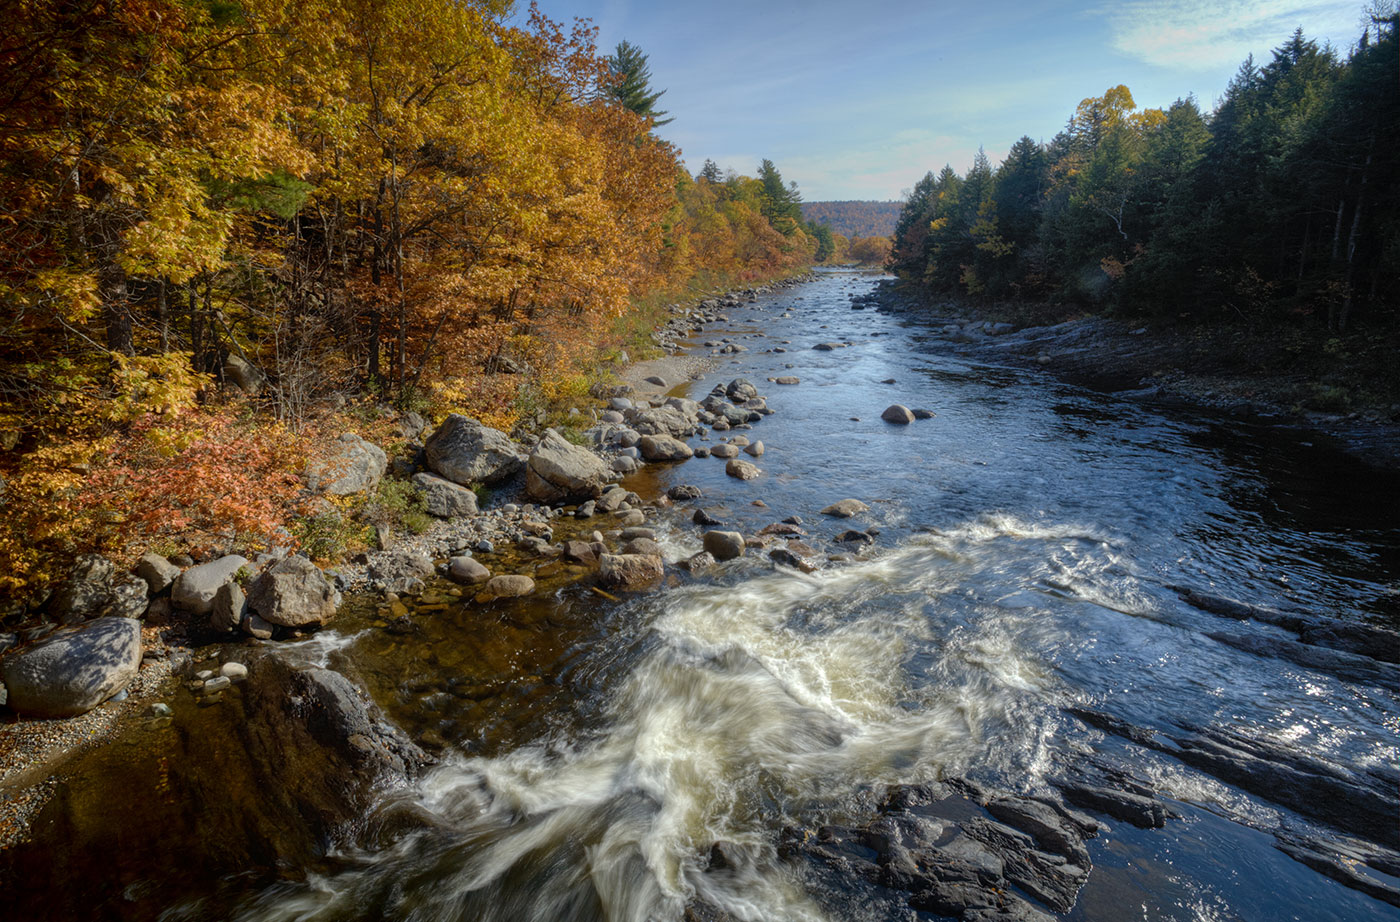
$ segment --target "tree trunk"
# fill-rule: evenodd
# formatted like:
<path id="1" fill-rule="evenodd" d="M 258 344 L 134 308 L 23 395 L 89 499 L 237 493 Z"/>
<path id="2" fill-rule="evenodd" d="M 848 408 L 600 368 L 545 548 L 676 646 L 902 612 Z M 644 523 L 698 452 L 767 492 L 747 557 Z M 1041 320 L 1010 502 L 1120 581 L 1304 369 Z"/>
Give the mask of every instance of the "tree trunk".
<path id="1" fill-rule="evenodd" d="M 1365 193 L 1372 156 L 1369 152 L 1363 166 L 1346 249 L 1346 269 L 1344 283 L 1344 297 L 1338 322 L 1338 330 L 1345 332 L 1354 302 L 1353 287 L 1355 256 L 1359 239 Z"/>

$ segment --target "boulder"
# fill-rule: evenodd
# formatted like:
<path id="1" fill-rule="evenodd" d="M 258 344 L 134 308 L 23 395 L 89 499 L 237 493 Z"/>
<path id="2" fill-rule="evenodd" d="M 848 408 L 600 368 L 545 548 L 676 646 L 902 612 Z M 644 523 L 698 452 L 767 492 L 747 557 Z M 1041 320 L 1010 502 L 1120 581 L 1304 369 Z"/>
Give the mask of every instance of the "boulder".
<path id="1" fill-rule="evenodd" d="M 265 382 L 265 376 L 262 371 L 240 356 L 235 354 L 230 354 L 222 367 L 223 374 L 226 379 L 250 396 L 256 396 L 261 390 Z"/>
<path id="2" fill-rule="evenodd" d="M 737 403 L 755 398 L 759 395 L 756 387 L 746 379 L 739 378 L 733 380 L 725 387 L 724 392 L 729 399 Z"/>
<path id="3" fill-rule="evenodd" d="M 631 428 L 642 435 L 667 435 L 677 438 L 682 438 L 693 434 L 698 426 L 698 418 L 693 414 L 689 414 L 672 405 L 665 406 L 628 411 L 627 416 Z"/>
<path id="4" fill-rule="evenodd" d="M 699 487 L 688 484 L 681 484 L 672 487 L 668 490 L 666 495 L 674 501 L 686 501 L 700 498 L 703 494 Z"/>
<path id="5" fill-rule="evenodd" d="M 210 618 L 210 628 L 216 632 L 229 633 L 239 628 L 248 613 L 248 606 L 245 594 L 237 582 L 229 582 L 221 586 L 216 593 Z"/>
<path id="6" fill-rule="evenodd" d="M 719 531 L 711 531 L 704 534 L 703 539 L 703 549 L 719 561 L 726 561 L 743 556 L 745 545 L 745 540 L 739 532 Z"/>
<path id="7" fill-rule="evenodd" d="M 599 583 L 606 587 L 624 589 L 640 588 L 659 580 L 664 574 L 664 563 L 659 555 L 629 554 L 602 554 L 599 559 Z"/>
<path id="8" fill-rule="evenodd" d="M 739 446 L 731 443 L 721 443 L 711 447 L 711 455 L 716 458 L 723 459 L 728 459 L 736 457 L 739 453 Z"/>
<path id="9" fill-rule="evenodd" d="M 468 584 L 476 584 L 488 581 L 491 577 L 490 569 L 473 558 L 468 556 L 455 556 L 449 561 L 448 574 L 453 581 Z"/>
<path id="10" fill-rule="evenodd" d="M 892 405 L 882 412 L 881 417 L 884 421 L 895 424 L 906 425 L 913 422 L 915 418 L 913 412 L 905 406 L 896 404 Z"/>
<path id="11" fill-rule="evenodd" d="M 723 520 L 717 517 L 705 508 L 697 508 L 693 514 L 692 518 L 692 522 L 698 525 L 705 526 L 714 526 L 724 524 Z"/>
<path id="12" fill-rule="evenodd" d="M 761 457 L 765 451 L 765 447 L 763 442 L 759 440 L 744 447 L 744 453 L 754 457 Z"/>
<path id="13" fill-rule="evenodd" d="M 286 627 L 297 627 L 324 624 L 333 618 L 341 600 L 340 594 L 314 563 L 304 557 L 289 556 L 268 569 L 255 580 L 248 594 L 248 607 L 270 624 Z"/>
<path id="14" fill-rule="evenodd" d="M 476 514 L 479 510 L 476 494 L 470 489 L 445 478 L 428 472 L 414 474 L 410 481 L 424 493 L 427 513 L 440 518 L 451 518 Z"/>
<path id="15" fill-rule="evenodd" d="M 818 569 L 818 565 L 808 558 L 800 555 L 788 548 L 776 548 L 769 552 L 769 556 L 776 564 L 796 569 L 804 573 L 813 573 Z"/>
<path id="16" fill-rule="evenodd" d="M 308 487 L 313 491 L 336 495 L 348 495 L 374 490 L 388 467 L 388 457 L 381 448 L 352 433 L 345 433 L 319 458 L 309 463 L 306 472 Z"/>
<path id="17" fill-rule="evenodd" d="M 713 555 L 705 551 L 701 551 L 680 562 L 679 565 L 690 573 L 695 574 L 701 573 L 715 565 L 716 561 Z"/>
<path id="18" fill-rule="evenodd" d="M 653 538 L 640 536 L 625 540 L 622 550 L 623 555 L 662 556 L 662 548 Z"/>
<path id="19" fill-rule="evenodd" d="M 914 408 L 911 412 L 916 420 L 923 420 L 935 418 L 936 414 L 929 410 L 921 408 Z"/>
<path id="20" fill-rule="evenodd" d="M 522 597 L 533 593 L 535 588 L 534 580 L 528 576 L 518 575 L 502 575 L 492 577 L 486 582 L 482 590 L 476 597 L 476 601 L 483 604 L 500 599 L 506 599 Z"/>
<path id="21" fill-rule="evenodd" d="M 755 479 L 761 474 L 761 470 L 753 464 L 734 457 L 727 462 L 725 470 L 727 475 L 744 481 Z"/>
<path id="22" fill-rule="evenodd" d="M 422 590 L 425 579 L 432 577 L 435 572 L 433 561 L 423 554 L 405 550 L 375 555 L 371 560 L 367 569 L 367 574 L 374 589 L 382 591 L 404 593 L 414 593 Z"/>
<path id="23" fill-rule="evenodd" d="M 686 443 L 666 435 L 646 435 L 639 441 L 639 448 L 643 459 L 650 462 L 682 461 L 693 457 L 693 451 Z"/>
<path id="24" fill-rule="evenodd" d="M 867 511 L 869 507 L 861 501 L 854 499 L 844 499 L 821 509 L 821 514 L 842 518 L 848 518 Z"/>
<path id="25" fill-rule="evenodd" d="M 570 443 L 552 429 L 548 429 L 529 458 L 526 471 L 526 491 L 533 499 L 548 503 L 585 501 L 599 497 L 611 474 L 609 466 L 601 459 L 588 450 Z"/>
<path id="26" fill-rule="evenodd" d="M 135 574 L 146 582 L 149 594 L 155 596 L 168 589 L 181 574 L 180 568 L 171 563 L 163 556 L 154 552 L 147 552 L 138 561 L 134 569 Z"/>
<path id="27" fill-rule="evenodd" d="M 220 586 L 232 581 L 240 569 L 248 565 L 248 561 L 240 555 L 230 555 L 186 569 L 172 585 L 172 603 L 175 608 L 195 614 L 208 614 L 212 611 L 214 598 Z"/>
<path id="28" fill-rule="evenodd" d="M 430 470 L 458 484 L 467 485 L 478 482 L 490 484 L 505 480 L 522 469 L 525 461 L 517 445 L 503 432 L 486 426 L 474 419 L 458 414 L 450 414 L 432 434 L 425 445 L 425 459 Z"/>
<path id="29" fill-rule="evenodd" d="M 18 713 L 30 716 L 52 718 L 70 717 L 82 714 L 124 690 L 139 671 L 142 649 L 139 623 L 133 619 L 102 617 L 75 627 L 57 630 L 31 646 L 11 652 L 0 663 L 0 678 L 7 689 L 9 707 Z"/>
<path id="30" fill-rule="evenodd" d="M 71 568 L 68 578 L 59 586 L 50 605 L 50 613 L 62 624 L 76 624 L 93 617 L 97 617 L 111 600 L 112 579 L 115 572 L 115 564 L 100 555 L 88 554 L 79 557 Z"/>

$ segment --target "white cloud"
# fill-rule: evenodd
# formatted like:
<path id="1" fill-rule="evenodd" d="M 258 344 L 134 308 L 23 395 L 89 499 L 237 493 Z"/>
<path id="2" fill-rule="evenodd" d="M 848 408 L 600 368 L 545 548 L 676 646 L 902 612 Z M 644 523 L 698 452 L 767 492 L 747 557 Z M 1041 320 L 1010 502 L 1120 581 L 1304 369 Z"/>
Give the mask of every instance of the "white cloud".
<path id="1" fill-rule="evenodd" d="M 1281 3 L 1277 0 L 1137 0 L 1100 11 L 1109 19 L 1113 47 L 1122 53 L 1156 66 L 1206 70 L 1237 65 L 1253 52 L 1257 60 L 1282 43 L 1295 28 L 1302 27 L 1308 38 L 1329 40 L 1343 50 L 1359 35 L 1359 4 L 1354 0 L 1315 0 L 1311 2 Z"/>

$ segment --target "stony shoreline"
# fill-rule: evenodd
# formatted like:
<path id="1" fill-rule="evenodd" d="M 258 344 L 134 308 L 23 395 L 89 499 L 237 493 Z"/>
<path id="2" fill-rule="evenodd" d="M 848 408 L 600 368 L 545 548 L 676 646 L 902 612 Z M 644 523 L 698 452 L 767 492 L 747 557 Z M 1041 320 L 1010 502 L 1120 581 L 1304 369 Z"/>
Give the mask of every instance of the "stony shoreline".
<path id="1" fill-rule="evenodd" d="M 1198 340 L 1181 331 L 1100 317 L 1086 317 L 1042 325 L 1022 326 L 988 320 L 976 306 L 946 301 L 932 303 L 922 294 L 896 282 L 888 282 L 852 306 L 912 316 L 958 351 L 976 355 L 988 361 L 1042 369 L 1047 374 L 1132 400 L 1210 410 L 1271 425 L 1318 433 L 1369 465 L 1389 469 L 1400 468 L 1400 404 L 1341 413 L 1301 409 L 1306 389 L 1296 375 L 1243 373 L 1235 369 L 1225 343 Z"/>
<path id="2" fill-rule="evenodd" d="M 248 597 L 286 554 L 285 550 L 249 561 L 235 555 L 203 562 L 144 559 L 134 576 L 116 573 L 109 562 L 85 557 L 51 604 L 53 620 L 69 627 L 56 631 L 53 622 L 0 638 L 0 654 L 19 651 L 67 633 L 78 634 L 104 617 L 136 617 L 140 621 L 139 664 L 116 696 L 79 715 L 63 718 L 21 716 L 6 708 L 0 727 L 0 851 L 25 840 L 28 823 L 56 789 L 64 760 L 107 742 L 134 721 L 149 719 L 186 681 L 204 704 L 217 701 L 223 688 L 195 676 L 197 669 L 220 662 L 224 650 L 254 652 L 277 636 L 301 637 L 301 627 L 270 625 L 247 607 Z M 390 547 L 365 553 L 326 570 L 303 574 L 297 592 L 311 588 L 338 605 L 341 593 L 378 594 L 382 613 L 396 615 L 402 601 L 421 594 L 437 605 L 466 595 L 476 581 L 456 579 L 447 560 L 469 558 L 475 549 L 517 548 L 550 559 L 564 552 L 530 532 L 550 536 L 548 522 L 577 515 L 579 503 L 537 503 L 524 497 L 479 511 L 438 517 L 424 533 L 396 535 Z M 594 411 L 595 431 L 612 404 L 667 411 L 667 392 L 714 369 L 715 357 L 682 349 L 677 341 L 721 317 L 718 311 L 772 290 L 767 285 L 672 309 L 672 318 L 652 336 L 665 355 L 619 367 L 617 385 L 599 396 L 602 412 Z M 662 497 L 644 513 L 631 507 L 637 495 L 616 489 L 605 525 L 609 536 L 565 576 L 591 578 L 602 556 L 616 549 L 627 562 L 630 551 L 658 551 L 641 522 L 671 499 Z M 378 447 L 350 434 L 343 436 L 345 463 L 307 472 L 312 487 L 364 489 L 363 466 L 386 474 L 389 460 Z M 642 436 L 617 422 L 588 450 L 577 450 L 613 465 L 608 480 L 619 478 L 643 462 L 636 444 Z M 700 419 L 716 420 L 695 401 L 669 400 L 683 408 L 682 427 L 700 431 Z M 209 584 L 183 588 L 182 576 L 210 569 L 217 571 Z M 523 592 L 533 592 L 533 581 L 527 578 L 518 584 Z M 788 287 L 800 280 L 787 280 L 774 287 Z M 467 584 L 458 588 L 442 591 L 454 582 Z"/>

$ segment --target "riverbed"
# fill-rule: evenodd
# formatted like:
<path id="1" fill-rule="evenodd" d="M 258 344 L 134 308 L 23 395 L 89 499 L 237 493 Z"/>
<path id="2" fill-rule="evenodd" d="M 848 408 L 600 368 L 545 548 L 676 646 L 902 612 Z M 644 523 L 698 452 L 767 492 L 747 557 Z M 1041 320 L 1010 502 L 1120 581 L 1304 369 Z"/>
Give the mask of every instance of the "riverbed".
<path id="1" fill-rule="evenodd" d="M 746 347 L 670 393 L 695 399 L 739 376 L 754 382 L 775 412 L 742 434 L 765 444 L 757 480 L 736 481 L 715 458 L 646 467 L 626 484 L 645 499 L 685 482 L 703 490 L 702 500 L 657 513 L 658 540 L 672 562 L 701 550 L 694 505 L 747 534 L 794 515 L 826 564 L 812 574 L 779 567 L 761 551 L 616 602 L 575 584 L 526 602 L 455 606 L 386 631 L 366 600 L 301 649 L 305 658 L 351 672 L 390 718 L 439 758 L 422 777 L 382 792 L 359 827 L 330 843 L 305 843 L 314 861 L 267 852 L 267 839 L 236 817 L 265 792 L 231 781 L 226 792 L 180 782 L 200 758 L 237 758 L 211 749 L 229 715 L 185 701 L 171 722 L 139 725 L 73 770 L 26 847 L 0 856 L 25 873 L 16 902 L 34 917 L 90 899 L 91 918 L 168 919 L 677 920 L 697 902 L 742 920 L 914 919 L 863 888 L 778 855 L 782 830 L 860 821 L 872 799 L 893 786 L 960 778 L 1029 796 L 1053 795 L 1062 778 L 1111 777 L 1165 805 L 1165 825 L 1144 829 L 1104 816 L 1088 847 L 1093 866 L 1068 920 L 1394 920 L 1399 909 L 1296 858 L 1301 851 L 1383 856 L 1360 875 L 1391 888 L 1400 708 L 1392 663 L 1303 655 L 1295 634 L 1277 624 L 1225 618 L 1190 600 L 1192 592 L 1304 618 L 1400 628 L 1400 475 L 1365 465 L 1310 433 L 1063 384 L 1047 368 L 998 365 L 993 353 L 939 336 L 919 317 L 876 310 L 873 275 L 838 271 L 732 308 L 689 340 L 696 352 Z M 1337 809 L 1377 815 L 1339 815 L 1209 759 L 1223 747 L 1361 792 Z M 905 426 L 883 422 L 880 412 L 896 403 L 935 414 Z M 819 510 L 846 497 L 870 507 L 854 519 L 832 519 Z M 715 842 L 745 858 L 722 874 L 709 867 Z M 874 542 L 835 542 L 849 529 L 867 531 Z"/>

